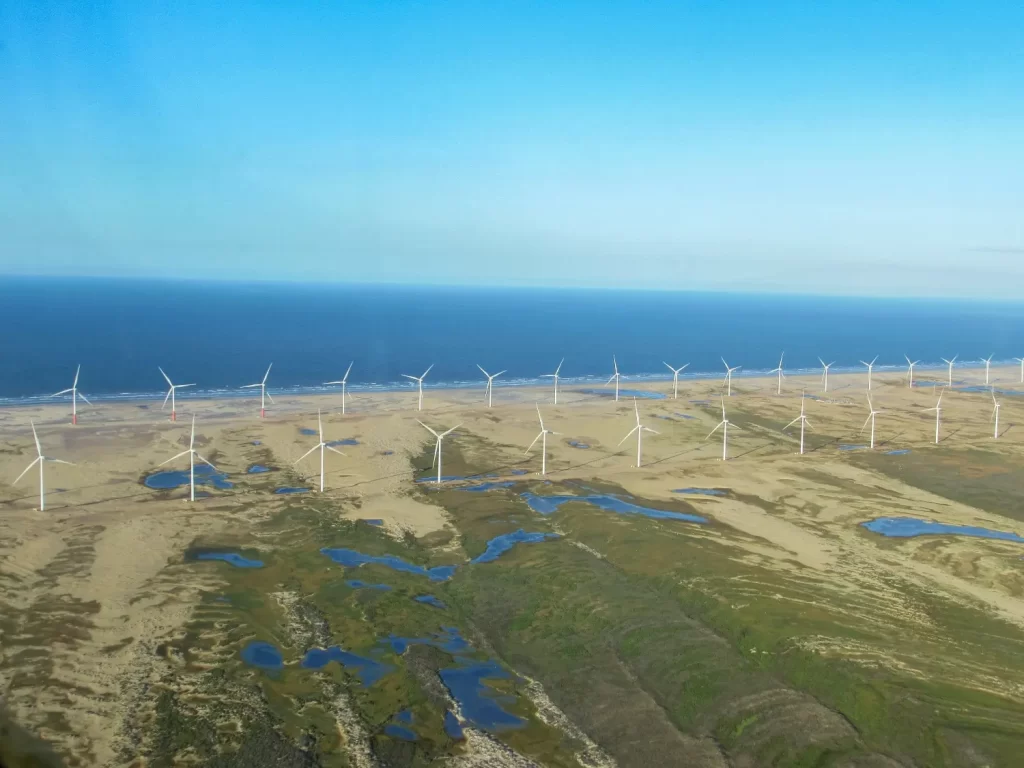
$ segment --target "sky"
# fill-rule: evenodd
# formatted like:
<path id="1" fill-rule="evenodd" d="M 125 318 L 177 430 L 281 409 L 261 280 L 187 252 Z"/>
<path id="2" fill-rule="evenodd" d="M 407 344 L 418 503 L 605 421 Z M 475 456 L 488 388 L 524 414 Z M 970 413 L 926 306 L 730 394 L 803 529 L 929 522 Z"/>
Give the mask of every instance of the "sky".
<path id="1" fill-rule="evenodd" d="M 131 276 L 187 278 L 652 288 L 1015 299 L 1024 274 L 1024 7 L 1020 2 L 683 0 L 673 2 L 392 0 L 372 2 L 66 2 L 7 0 L 0 4 L 0 274 Z"/>

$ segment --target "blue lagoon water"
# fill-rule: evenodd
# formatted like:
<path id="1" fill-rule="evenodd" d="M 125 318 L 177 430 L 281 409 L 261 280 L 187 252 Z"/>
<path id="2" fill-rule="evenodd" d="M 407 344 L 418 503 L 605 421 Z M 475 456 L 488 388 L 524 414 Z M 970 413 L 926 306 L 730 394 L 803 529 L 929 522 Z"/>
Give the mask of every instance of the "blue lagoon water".
<path id="1" fill-rule="evenodd" d="M 382 583 L 369 583 L 358 580 L 348 580 L 345 584 L 354 589 L 367 589 L 379 591 L 389 591 L 393 589 L 390 585 Z"/>
<path id="2" fill-rule="evenodd" d="M 413 598 L 415 601 L 421 603 L 440 609 L 448 609 L 445 603 L 435 596 L 431 595 L 420 595 Z"/>
<path id="3" fill-rule="evenodd" d="M 195 560 L 206 561 L 223 561 L 240 568 L 260 568 L 264 565 L 263 561 L 246 558 L 237 553 L 231 552 L 202 552 L 195 555 Z"/>
<path id="4" fill-rule="evenodd" d="M 504 710 L 498 700 L 494 691 L 483 684 L 485 679 L 508 679 L 511 675 L 495 661 L 473 662 L 467 660 L 454 667 L 440 670 L 440 676 L 445 685 L 459 704 L 464 718 L 470 723 L 487 731 L 496 732 L 525 727 L 526 721 Z"/>
<path id="5" fill-rule="evenodd" d="M 950 525 L 913 518 L 897 517 L 884 517 L 860 524 L 870 531 L 892 538 L 907 538 L 925 535 L 953 535 L 1011 541 L 1024 544 L 1024 538 L 1014 533 L 993 530 L 981 527 Z"/>
<path id="6" fill-rule="evenodd" d="M 300 487 L 283 487 L 275 489 L 274 493 L 279 495 L 298 494 L 310 492 L 311 489 Z"/>
<path id="7" fill-rule="evenodd" d="M 247 474 L 254 474 L 270 472 L 270 468 L 262 465 L 254 464 L 247 469 Z"/>
<path id="8" fill-rule="evenodd" d="M 270 360 L 275 363 L 268 382 L 271 392 L 324 392 L 322 383 L 340 377 L 339 360 L 356 360 L 349 378 L 351 390 L 411 387 L 400 375 L 435 364 L 425 388 L 484 384 L 474 363 L 509 369 L 501 387 L 538 382 L 537 376 L 551 372 L 564 355 L 565 385 L 603 385 L 611 372 L 612 353 L 629 379 L 670 381 L 661 359 L 684 342 L 690 367 L 683 376 L 722 376 L 721 356 L 742 368 L 737 377 L 771 370 L 785 348 L 787 368 L 817 372 L 819 354 L 839 360 L 832 371 L 861 370 L 858 361 L 879 355 L 878 371 L 904 367 L 904 352 L 925 361 L 920 369 L 944 370 L 940 357 L 975 349 L 1007 363 L 1024 348 L 1024 305 L 1018 303 L 909 300 L 672 292 L 245 283 L 82 278 L 6 278 L 0 279 L 0 327 L 24 328 L 24 317 L 38 317 L 30 328 L 7 339 L 0 374 L 0 402 L 39 399 L 68 386 L 77 362 L 83 362 L 80 386 L 93 399 L 163 399 L 164 382 L 156 367 L 199 386 L 181 393 L 180 400 L 212 396 L 258 399 L 238 386 L 260 380 Z M 492 328 L 513 326 L 517 332 L 495 348 Z M 318 335 L 315 328 L 347 328 L 348 333 Z M 699 335 L 684 332 L 700 326 Z"/>
<path id="9" fill-rule="evenodd" d="M 470 561 L 474 564 L 488 563 L 495 561 L 503 554 L 509 551 L 518 543 L 535 543 L 560 538 L 559 533 L 529 532 L 520 529 L 513 532 L 497 536 L 488 542 L 485 552 Z"/>
<path id="10" fill-rule="evenodd" d="M 190 486 L 190 470 L 167 470 L 156 472 L 145 477 L 144 484 L 148 488 L 160 490 L 166 490 Z M 218 471 L 208 465 L 197 463 L 194 468 L 194 481 L 196 485 L 212 485 L 219 489 L 231 489 L 234 485 L 226 479 L 226 474 Z"/>
<path id="11" fill-rule="evenodd" d="M 687 488 L 676 489 L 672 491 L 674 493 L 690 495 L 699 495 L 719 497 L 725 496 L 726 492 L 720 489 L 700 488 L 689 487 Z"/>
<path id="12" fill-rule="evenodd" d="M 395 668 L 387 664 L 349 652 L 337 646 L 332 646 L 325 649 L 314 648 L 307 651 L 301 662 L 301 666 L 306 669 L 321 670 L 333 661 L 354 672 L 361 680 L 363 687 L 370 687 Z"/>
<path id="13" fill-rule="evenodd" d="M 419 736 L 413 731 L 403 726 L 395 724 L 387 724 L 384 729 L 385 734 L 394 738 L 406 741 L 417 741 Z"/>
<path id="14" fill-rule="evenodd" d="M 240 655 L 245 663 L 262 669 L 277 670 L 283 668 L 283 658 L 281 652 L 272 644 L 261 641 L 253 641 L 243 648 Z"/>
<path id="15" fill-rule="evenodd" d="M 409 563 L 399 557 L 390 555 L 378 556 L 367 555 L 347 548 L 322 548 L 321 553 L 327 556 L 340 565 L 353 568 L 368 564 L 378 564 L 402 572 L 426 576 L 432 581 L 442 582 L 450 579 L 456 570 L 458 566 L 437 566 L 429 569 Z"/>
<path id="16" fill-rule="evenodd" d="M 667 519 L 698 523 L 708 523 L 707 519 L 701 516 L 640 506 L 611 495 L 603 494 L 596 494 L 580 496 L 568 495 L 537 495 L 526 491 L 522 496 L 533 510 L 543 515 L 553 514 L 561 505 L 572 502 L 587 503 L 607 511 L 630 515 L 639 515 L 655 519 Z"/>

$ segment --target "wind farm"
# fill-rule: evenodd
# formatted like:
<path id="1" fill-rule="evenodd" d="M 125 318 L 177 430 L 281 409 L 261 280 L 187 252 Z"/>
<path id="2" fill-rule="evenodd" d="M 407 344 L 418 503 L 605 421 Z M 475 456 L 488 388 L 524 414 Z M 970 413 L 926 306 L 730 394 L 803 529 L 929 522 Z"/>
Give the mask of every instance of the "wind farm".
<path id="1" fill-rule="evenodd" d="M 625 718 L 640 733 L 691 733 L 685 722 L 652 720 L 648 687 L 678 702 L 696 702 L 722 724 L 770 668 L 772 698 L 749 705 L 777 744 L 848 744 L 858 754 L 879 754 L 852 726 L 827 737 L 817 724 L 838 706 L 859 728 L 878 728 L 886 744 L 900 745 L 891 717 L 868 720 L 857 709 L 845 710 L 840 696 L 882 677 L 895 689 L 878 700 L 881 713 L 904 705 L 904 692 L 958 668 L 964 695 L 935 687 L 927 707 L 907 714 L 924 733 L 947 733 L 948 713 L 983 710 L 1001 737 L 962 733 L 988 755 L 1014 743 L 1014 637 L 1024 643 L 1024 605 L 1015 594 L 1024 531 L 1014 515 L 1017 492 L 1005 489 L 1024 453 L 1017 367 L 993 359 L 986 388 L 984 366 L 960 368 L 952 389 L 946 364 L 875 362 L 870 393 L 855 360 L 800 369 L 788 355 L 781 388 L 781 361 L 741 374 L 738 359 L 720 372 L 663 367 L 660 375 L 633 375 L 622 396 L 634 405 L 627 427 L 622 410 L 608 409 L 607 372 L 564 378 L 578 367 L 568 356 L 558 370 L 558 405 L 551 374 L 510 379 L 495 398 L 475 374 L 499 376 L 465 360 L 465 386 L 441 386 L 414 403 L 400 386 L 369 389 L 348 374 L 362 369 L 357 359 L 334 389 L 288 392 L 287 379 L 274 389 L 276 405 L 257 415 L 236 399 L 189 388 L 192 417 L 185 433 L 160 412 L 175 407 L 171 390 L 153 394 L 152 409 L 91 395 L 89 420 L 72 428 L 62 417 L 66 405 L 50 401 L 5 410 L 11 453 L 0 453 L 0 608 L 26 627 L 0 662 L 0 674 L 34 674 L 32 688 L 13 687 L 8 706 L 68 756 L 85 745 L 96 764 L 117 764 L 118 738 L 149 722 L 132 753 L 154 757 L 187 754 L 174 744 L 182 721 L 194 732 L 230 720 L 244 691 L 275 692 L 254 700 L 241 732 L 300 746 L 278 723 L 338 702 L 342 690 L 348 715 L 317 715 L 336 725 L 325 743 L 384 756 L 393 744 L 427 744 L 436 756 L 515 754 L 541 764 L 574 764 L 575 754 L 606 755 L 597 765 L 634 765 L 634 744 L 596 716 L 608 694 L 577 696 L 592 685 L 612 686 Z M 641 677 L 586 674 L 575 650 L 548 641 L 549 632 L 592 642 L 600 650 L 606 622 L 662 622 L 625 643 L 643 642 L 643 658 L 675 670 L 654 684 Z M 486 687 L 503 683 L 501 706 L 513 726 L 495 730 L 457 684 L 449 694 L 427 696 L 433 680 L 488 666 Z M 672 679 L 695 662 L 678 651 L 680 624 L 729 672 L 725 693 L 700 694 Z M 762 740 L 741 738 L 706 748 L 719 755 L 769 759 Z M 72 648 L 42 628 L 59 597 L 63 619 L 82 627 Z M 73 685 L 90 704 L 63 705 L 61 719 L 44 724 L 38 714 Z M 550 608 L 533 612 L 521 630 L 502 619 L 528 599 Z M 392 722 L 420 735 L 415 743 L 359 723 Z M 916 765 L 928 765 L 927 747 L 888 746 Z M 314 652 L 337 645 L 342 661 L 321 672 Z M 446 711 L 462 727 L 463 739 L 444 737 Z M 101 622 L 68 595 L 95 599 Z M 438 650 L 436 673 L 414 648 Z M 23 479 L 48 462 L 38 491 Z M 903 533 L 906 527 L 940 525 L 943 534 Z M 963 638 L 964 611 L 971 621 L 970 646 L 942 638 Z M 643 748 L 655 763 L 672 753 L 657 745 Z M 803 714 L 795 720 L 774 704 L 780 697 Z M 740 626 L 750 646 L 734 646 L 729 633 Z M 439 647 L 472 649 L 459 663 Z M 114 692 L 130 691 L 138 706 L 120 705 Z M 522 643 L 526 657 L 508 651 L 502 642 Z M 828 606 L 812 622 L 806 603 Z M 202 712 L 189 707 L 185 696 L 202 696 Z"/>

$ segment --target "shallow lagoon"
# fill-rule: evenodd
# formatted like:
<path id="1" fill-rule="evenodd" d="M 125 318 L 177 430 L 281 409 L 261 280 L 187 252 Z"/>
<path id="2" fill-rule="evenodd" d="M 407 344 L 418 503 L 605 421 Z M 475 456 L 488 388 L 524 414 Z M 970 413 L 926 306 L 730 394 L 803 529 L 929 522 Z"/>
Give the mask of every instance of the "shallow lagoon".
<path id="1" fill-rule="evenodd" d="M 264 564 L 261 560 L 248 559 L 237 553 L 231 552 L 201 552 L 194 556 L 196 560 L 205 561 L 221 561 L 226 562 L 238 568 L 262 568 Z"/>
<path id="2" fill-rule="evenodd" d="M 667 519 L 698 523 L 708 523 L 706 518 L 696 515 L 640 506 L 608 494 L 595 494 L 583 496 L 565 495 L 542 496 L 527 492 L 522 494 L 531 509 L 543 515 L 553 514 L 561 505 L 571 502 L 578 502 L 591 504 L 603 510 L 624 514 L 639 515 L 655 519 Z"/>
<path id="3" fill-rule="evenodd" d="M 909 538 L 924 535 L 953 535 L 1002 540 L 1024 543 L 1024 538 L 1014 533 L 993 530 L 980 527 L 951 525 L 911 518 L 899 517 L 884 517 L 860 524 L 865 528 L 875 533 L 894 538 Z"/>
<path id="4" fill-rule="evenodd" d="M 190 475 L 189 470 L 167 470 L 154 473 L 145 477 L 144 485 L 149 488 L 159 490 L 169 490 L 184 486 L 188 487 L 190 483 Z M 220 472 L 205 464 L 196 464 L 194 467 L 195 485 L 212 485 L 219 489 L 229 489 L 233 487 L 232 483 L 228 481 L 226 473 Z"/>
<path id="5" fill-rule="evenodd" d="M 490 540 L 484 553 L 473 559 L 470 563 L 477 564 L 488 563 L 496 560 L 503 554 L 509 551 L 518 543 L 536 543 L 548 540 L 560 538 L 559 534 L 539 532 L 525 532 L 522 528 L 513 532 L 498 536 Z"/>
<path id="6" fill-rule="evenodd" d="M 322 548 L 321 552 L 342 566 L 354 568 L 369 564 L 376 564 L 385 566 L 397 571 L 426 576 L 432 581 L 442 582 L 449 580 L 457 569 L 457 565 L 439 566 L 428 569 L 408 562 L 396 556 L 378 556 L 366 555 L 354 550 L 343 548 Z"/>
<path id="7" fill-rule="evenodd" d="M 294 487 L 283 487 L 275 489 L 274 493 L 279 495 L 286 494 L 293 494 L 306 493 L 310 491 L 310 488 Z"/>
<path id="8" fill-rule="evenodd" d="M 699 495 L 719 497 L 726 496 L 726 492 L 720 489 L 687 487 L 689 488 L 674 489 L 672 492 L 674 493 L 690 495 Z"/>
<path id="9" fill-rule="evenodd" d="M 283 658 L 280 651 L 272 644 L 262 641 L 253 641 L 243 648 L 240 655 L 245 663 L 261 669 L 276 670 L 283 668 Z"/>
<path id="10" fill-rule="evenodd" d="M 355 672 L 361 680 L 363 687 L 369 687 L 395 669 L 393 666 L 343 650 L 340 646 L 332 646 L 325 649 L 314 648 L 307 651 L 301 662 L 301 666 L 306 669 L 321 670 L 333 661 L 337 662 L 347 669 Z"/>

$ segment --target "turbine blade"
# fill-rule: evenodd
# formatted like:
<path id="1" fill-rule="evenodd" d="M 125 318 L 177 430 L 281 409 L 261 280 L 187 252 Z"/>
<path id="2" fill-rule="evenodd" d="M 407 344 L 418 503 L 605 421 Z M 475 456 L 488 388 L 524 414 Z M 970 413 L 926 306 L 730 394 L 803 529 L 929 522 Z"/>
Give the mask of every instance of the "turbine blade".
<path id="1" fill-rule="evenodd" d="M 795 424 L 800 421 L 803 417 L 801 416 L 802 417 L 798 417 L 792 421 L 783 428 L 784 430 L 787 429 Z"/>
<path id="2" fill-rule="evenodd" d="M 261 383 L 265 384 L 269 376 L 273 363 L 271 363 L 268 367 L 268 368 L 263 379 Z"/>
<path id="3" fill-rule="evenodd" d="M 660 434 L 660 432 L 645 426 L 642 429 L 653 434 Z"/>
<path id="4" fill-rule="evenodd" d="M 424 372 L 420 378 L 421 380 L 426 378 L 427 375 L 433 367 L 434 365 L 432 362 Z"/>
<path id="5" fill-rule="evenodd" d="M 621 440 L 618 445 L 620 445 L 624 442 L 636 432 L 641 426 L 637 425 Z"/>
<path id="6" fill-rule="evenodd" d="M 157 465 L 158 467 L 163 466 L 191 453 L 192 451 L 186 450 Z"/>
<path id="7" fill-rule="evenodd" d="M 478 368 L 485 376 L 486 377 L 490 378 L 490 377 L 486 370 L 482 368 L 479 364 L 475 364 Z"/>
<path id="8" fill-rule="evenodd" d="M 414 376 L 406 374 L 401 374 L 401 376 L 409 379 L 414 381 L 418 381 L 421 380 Z"/>
<path id="9" fill-rule="evenodd" d="M 215 470 L 218 468 L 202 456 L 196 453 L 196 458 L 198 459 Z"/>
<path id="10" fill-rule="evenodd" d="M 267 398 L 272 404 L 276 404 L 274 400 L 269 392 L 265 392 Z"/>
<path id="11" fill-rule="evenodd" d="M 460 423 L 441 434 L 439 437 L 442 438 L 453 432 L 462 425 Z"/>
<path id="12" fill-rule="evenodd" d="M 78 384 L 81 366 L 81 364 L 79 364 L 76 369 L 76 372 L 73 384 L 73 388 L 77 388 L 77 384 Z"/>
<path id="13" fill-rule="evenodd" d="M 261 387 L 263 383 L 255 383 L 257 384 L 244 385 L 239 388 L 252 388 Z"/>
<path id="14" fill-rule="evenodd" d="M 34 425 L 34 421 L 29 420 L 33 434 L 34 441 L 37 449 L 37 456 L 42 458 L 43 454 L 41 448 L 41 446 L 36 429 Z"/>
<path id="15" fill-rule="evenodd" d="M 347 457 L 347 454 L 344 453 L 330 445 L 325 445 L 324 447 L 328 450 L 333 452 L 341 456 L 343 456 Z"/>
<path id="16" fill-rule="evenodd" d="M 354 362 L 355 361 L 350 361 L 350 363 L 346 371 L 342 381 L 343 383 L 347 383 L 347 378 L 353 366 Z"/>
<path id="17" fill-rule="evenodd" d="M 293 465 L 298 463 L 312 453 L 320 448 L 320 443 L 312 448 L 293 462 Z"/>
<path id="18" fill-rule="evenodd" d="M 492 379 L 500 376 L 507 372 L 507 368 L 506 370 L 499 371 L 499 372 L 493 375 Z"/>
<path id="19" fill-rule="evenodd" d="M 535 438 L 531 443 L 524 453 L 524 454 L 528 454 L 532 449 L 538 440 L 540 440 L 544 433 L 543 429 Z"/>
<path id="20" fill-rule="evenodd" d="M 537 413 L 540 423 L 542 429 L 543 431 L 544 427 L 542 416 L 541 413 L 539 409 L 539 404 L 535 404 Z"/>
<path id="21" fill-rule="evenodd" d="M 55 397 L 63 395 L 69 393 L 73 391 L 72 389 L 65 389 L 52 395 L 51 397 Z"/>
<path id="22" fill-rule="evenodd" d="M 432 434 L 436 437 L 440 437 L 438 433 L 421 421 L 417 420 L 418 423 L 426 429 Z"/>
<path id="23" fill-rule="evenodd" d="M 80 392 L 77 392 L 77 396 L 87 403 L 87 404 L 92 405 L 92 404 L 85 395 Z"/>
<path id="24" fill-rule="evenodd" d="M 721 422 L 706 436 L 705 440 L 709 439 L 718 429 L 722 427 L 725 422 Z"/>
<path id="25" fill-rule="evenodd" d="M 33 460 L 13 482 L 12 485 L 16 485 L 24 476 L 30 470 L 38 463 L 42 461 L 42 457 L 39 456 Z"/>
<path id="26" fill-rule="evenodd" d="M 47 458 L 44 460 L 53 463 L 57 463 L 74 466 L 75 463 L 59 459 L 51 458 Z"/>
<path id="27" fill-rule="evenodd" d="M 162 368 L 162 367 L 158 366 L 158 369 L 167 382 L 169 386 L 173 387 L 173 383 L 172 382 Z"/>
<path id="28" fill-rule="evenodd" d="M 183 384 L 175 385 L 175 388 L 184 388 L 196 386 L 196 384 L 194 383 L 186 383 L 188 384 Z"/>
<path id="29" fill-rule="evenodd" d="M 558 376 L 561 367 L 564 362 L 564 358 L 562 358 L 557 368 L 556 369 L 554 376 Z"/>
<path id="30" fill-rule="evenodd" d="M 165 398 L 161 407 L 161 409 L 165 408 L 167 403 L 170 398 L 171 394 L 173 390 L 173 386 L 172 384 L 172 388 L 168 390 L 165 396 Z"/>

